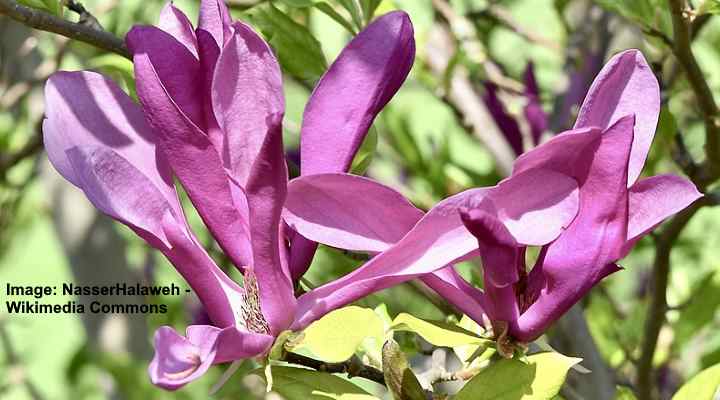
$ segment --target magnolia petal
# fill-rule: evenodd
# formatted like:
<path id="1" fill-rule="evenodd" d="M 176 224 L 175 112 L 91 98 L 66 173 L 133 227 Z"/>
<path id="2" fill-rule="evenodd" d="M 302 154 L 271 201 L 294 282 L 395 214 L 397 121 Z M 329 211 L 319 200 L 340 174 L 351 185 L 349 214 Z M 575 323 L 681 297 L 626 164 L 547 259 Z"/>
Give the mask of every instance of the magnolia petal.
<path id="1" fill-rule="evenodd" d="M 74 177 L 77 181 L 76 185 L 81 188 L 96 208 L 115 219 L 127 225 L 156 247 L 162 249 L 169 246 L 162 228 L 162 222 L 166 214 L 173 214 L 173 208 L 148 178 L 126 160 L 109 148 L 97 146 L 77 146 L 66 150 L 66 156 L 74 171 Z"/>
<path id="2" fill-rule="evenodd" d="M 106 147 L 111 149 L 133 166 L 158 190 L 177 215 L 182 213 L 173 184 L 171 171 L 165 160 L 157 154 L 155 146 L 157 139 L 145 121 L 141 108 L 130 99 L 112 80 L 93 72 L 60 72 L 53 73 L 45 85 L 46 118 L 43 122 L 43 135 L 45 147 L 51 162 L 61 175 L 78 187 L 79 181 L 67 155 L 68 150 L 77 146 Z"/>
<path id="3" fill-rule="evenodd" d="M 637 50 L 627 50 L 612 57 L 606 64 L 595 79 L 581 107 L 574 128 L 596 126 L 606 130 L 621 118 L 628 115 L 635 115 L 635 133 L 629 166 L 628 181 L 629 188 L 639 177 L 654 136 L 660 110 L 660 94 L 658 82 L 641 52 Z"/>
<path id="4" fill-rule="evenodd" d="M 174 172 L 187 191 L 189 196 L 203 220 L 217 241 L 236 266 L 240 267 L 252 264 L 252 252 L 246 214 L 240 202 L 235 201 L 231 184 L 218 153 L 207 137 L 179 107 L 165 85 L 168 80 L 173 84 L 171 75 L 161 75 L 156 71 L 152 55 L 146 52 L 134 51 L 135 76 L 142 77 L 137 80 L 137 90 L 148 121 L 161 140 L 164 153 Z M 173 39 L 166 41 L 168 46 L 182 47 L 178 42 Z M 161 31 L 162 35 L 169 36 Z"/>
<path id="5" fill-rule="evenodd" d="M 137 93 L 146 113 L 150 97 L 169 97 L 175 107 L 192 120 L 194 124 L 200 127 L 205 126 L 204 105 L 202 99 L 201 65 L 197 58 L 191 53 L 185 45 L 177 40 L 170 34 L 154 26 L 134 26 L 126 36 L 126 42 L 133 56 L 135 74 L 138 85 L 145 81 L 162 81 L 162 87 L 152 92 Z M 137 66 L 137 58 L 144 58 L 152 68 Z"/>
<path id="6" fill-rule="evenodd" d="M 345 172 L 349 167 L 376 115 L 387 104 L 406 78 L 413 63 L 415 50 L 412 25 L 407 14 L 396 10 L 378 18 L 355 37 L 345 48 L 319 82 L 306 106 L 301 132 L 301 171 L 303 175 L 331 172 Z"/>
<path id="7" fill-rule="evenodd" d="M 184 13 L 173 5 L 172 0 L 165 5 L 161 11 L 158 23 L 158 27 L 171 35 L 178 41 L 184 45 L 196 58 L 198 57 L 197 40 L 192 24 Z"/>
<path id="8" fill-rule="evenodd" d="M 576 166 L 579 162 L 579 158 L 592 146 L 597 146 L 603 131 L 598 128 L 582 128 L 568 131 L 561 133 L 550 139 L 550 140 L 518 157 L 514 164 L 512 176 L 534 169 L 539 168 L 549 169 L 563 173 L 566 173 L 574 177 L 578 175 Z"/>
<path id="9" fill-rule="evenodd" d="M 175 390 L 200 377 L 214 364 L 229 362 L 263 355 L 268 351 L 274 340 L 272 336 L 241 331 L 234 327 L 230 327 L 223 329 L 207 325 L 192 325 L 187 328 L 185 337 L 181 336 L 172 328 L 168 326 L 162 326 L 156 331 L 154 340 L 155 346 L 155 354 L 149 366 L 148 371 L 153 384 L 169 390 Z"/>
<path id="10" fill-rule="evenodd" d="M 551 240 L 555 238 L 526 232 L 544 230 L 548 225 L 548 221 L 563 227 L 574 217 L 577 206 L 577 188 L 569 177 L 549 171 L 534 170 L 507 180 L 492 188 L 471 189 L 446 199 L 436 205 L 398 242 L 348 275 L 313 290 L 300 297 L 298 301 L 298 317 L 293 327 L 302 327 L 324 313 L 347 304 L 370 293 L 442 268 L 476 250 L 477 241 L 462 223 L 459 212 L 461 208 L 483 209 L 497 215 L 506 225 L 515 238 L 522 244 L 527 238 L 533 241 L 542 237 Z M 517 202 L 515 197 L 527 200 L 521 205 L 548 209 L 546 215 L 539 209 L 528 208 L 524 212 L 511 203 Z M 558 227 L 557 234 L 562 230 Z"/>
<path id="11" fill-rule="evenodd" d="M 548 129 L 549 122 L 547 115 L 543 109 L 540 97 L 540 92 L 535 75 L 533 63 L 528 63 L 523 77 L 523 81 L 525 85 L 525 95 L 527 102 L 524 108 L 524 115 L 530 127 L 530 131 L 533 142 L 533 145 L 539 145 L 542 134 Z"/>
<path id="12" fill-rule="evenodd" d="M 271 50 L 261 37 L 245 24 L 236 23 L 234 33 L 228 42 L 218 60 L 212 83 L 212 99 L 215 116 L 223 132 L 221 146 L 215 145 L 221 150 L 223 161 L 241 186 L 245 186 L 253 164 L 267 134 L 279 130 L 284 110 L 284 101 L 280 68 Z"/>
<path id="13" fill-rule="evenodd" d="M 171 248 L 162 251 L 191 287 L 198 297 L 213 324 L 220 327 L 234 326 L 246 323 L 242 320 L 237 320 L 242 314 L 243 295 L 244 291 L 220 269 L 194 237 L 173 220 L 166 217 L 163 221 L 163 229 Z"/>
<path id="14" fill-rule="evenodd" d="M 232 23 L 228 9 L 223 0 L 201 0 L 200 5 L 198 24 L 198 31 L 207 31 L 214 40 L 218 49 L 222 49 L 227 40 L 229 39 L 232 33 L 231 28 Z M 200 36 L 201 32 L 198 32 L 198 36 Z"/>
<path id="15" fill-rule="evenodd" d="M 486 82 L 484 86 L 485 90 L 484 94 L 482 98 L 495 123 L 502 133 L 506 140 L 517 156 L 523 153 L 523 140 L 520 128 L 515 118 L 508 114 L 502 102 L 497 94 L 498 89 L 496 85 L 490 82 Z"/>
<path id="16" fill-rule="evenodd" d="M 278 123 L 275 129 L 268 133 L 255 161 L 246 189 L 250 215 L 250 225 L 253 254 L 253 262 L 252 267 L 257 281 L 262 312 L 269 325 L 272 334 L 276 335 L 289 328 L 295 316 L 296 301 L 292 282 L 285 257 L 281 253 L 281 245 L 284 246 L 284 240 L 280 236 L 282 208 L 286 198 L 288 174 L 283 150 L 282 131 Z"/>
<path id="17" fill-rule="evenodd" d="M 652 230 L 668 217 L 684 209 L 696 200 L 702 196 L 693 183 L 686 179 L 675 175 L 659 175 L 637 181 L 629 190 L 629 206 L 628 239 L 625 252 L 630 250 L 634 243 Z"/>
<path id="18" fill-rule="evenodd" d="M 455 269 L 452 265 L 431 273 L 421 276 L 420 279 L 427 285 L 462 312 L 475 321 L 483 325 L 485 318 L 486 298 L 483 292 L 469 284 Z"/>
<path id="19" fill-rule="evenodd" d="M 153 384 L 168 390 L 176 390 L 203 375 L 213 363 L 216 355 L 217 348 L 216 343 L 221 329 L 211 326 L 188 326 L 187 337 L 180 336 L 172 327 L 162 326 L 155 333 L 154 340 L 155 354 L 148 368 L 150 379 Z"/>
<path id="20" fill-rule="evenodd" d="M 380 252 L 400 240 L 423 216 L 423 212 L 415 207 L 399 193 L 391 188 L 366 178 L 348 174 L 319 174 L 299 177 L 291 181 L 288 186 L 288 193 L 283 216 L 287 224 L 298 233 L 311 240 L 335 247 L 355 251 Z M 362 194 L 358 205 L 358 194 Z"/>
<path id="21" fill-rule="evenodd" d="M 515 291 L 514 285 L 520 278 L 520 272 L 525 272 L 524 247 L 519 245 L 501 221 L 494 216 L 481 209 L 461 211 L 461 217 L 466 227 L 478 240 L 484 274 L 484 285 L 486 296 L 487 313 L 492 321 L 503 321 L 513 324 L 519 316 L 519 308 Z"/>
<path id="22" fill-rule="evenodd" d="M 609 266 L 622 256 L 622 250 L 627 238 L 628 211 L 627 170 L 633 138 L 634 117 L 623 117 L 602 134 L 597 145 L 586 148 L 584 153 L 578 155 L 575 166 L 570 164 L 568 174 L 576 176 L 580 185 L 580 202 L 578 214 L 566 231 L 555 241 L 549 245 L 542 264 L 542 276 L 531 274 L 533 279 L 542 279 L 545 283 L 544 289 L 540 291 L 538 299 L 521 315 L 517 326 L 510 326 L 512 335 L 519 340 L 530 341 L 542 334 L 548 326 L 563 314 L 601 279 L 616 270 Z M 558 158 L 564 159 L 572 149 L 556 148 Z M 531 281 L 528 286 L 536 286 Z"/>

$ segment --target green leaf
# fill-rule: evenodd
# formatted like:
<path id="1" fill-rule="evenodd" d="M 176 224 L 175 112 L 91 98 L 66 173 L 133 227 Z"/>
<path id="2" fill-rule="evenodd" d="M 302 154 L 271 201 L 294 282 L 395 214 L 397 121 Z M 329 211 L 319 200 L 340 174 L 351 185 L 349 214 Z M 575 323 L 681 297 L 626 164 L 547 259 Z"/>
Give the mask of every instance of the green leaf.
<path id="1" fill-rule="evenodd" d="M 630 388 L 622 386 L 618 386 L 617 388 L 615 400 L 635 400 L 637 399 L 633 392 Z"/>
<path id="2" fill-rule="evenodd" d="M 279 0 L 280 2 L 292 7 L 299 8 L 311 7 L 320 2 L 320 0 Z"/>
<path id="3" fill-rule="evenodd" d="M 377 129 L 372 125 L 368 133 L 362 143 L 358 151 L 353 160 L 351 168 L 351 173 L 361 175 L 367 170 L 373 158 L 377 148 L 378 140 L 378 134 Z"/>
<path id="4" fill-rule="evenodd" d="M 392 329 L 399 331 L 410 331 L 422 336 L 425 340 L 434 345 L 442 347 L 454 347 L 466 345 L 482 345 L 489 346 L 492 342 L 460 327 L 448 323 L 437 321 L 428 321 L 420 319 L 406 313 L 401 313 L 394 319 Z"/>
<path id="5" fill-rule="evenodd" d="M 371 395 L 363 394 L 343 394 L 339 395 L 327 393 L 317 391 L 312 393 L 314 394 L 324 396 L 331 399 L 338 400 L 381 400 L 376 397 Z"/>
<path id="6" fill-rule="evenodd" d="M 681 309 L 679 316 L 674 325 L 674 330 L 675 338 L 673 342 L 673 347 L 677 349 L 682 349 L 686 343 L 696 335 L 703 328 L 713 321 L 715 317 L 717 308 L 720 306 L 720 272 L 713 271 L 709 271 L 698 279 L 690 294 L 689 303 Z"/>
<path id="7" fill-rule="evenodd" d="M 363 21 L 361 15 L 361 11 L 358 4 L 356 0 L 337 0 L 339 4 L 349 12 L 352 18 L 353 22 L 358 29 L 362 29 L 363 25 Z"/>
<path id="8" fill-rule="evenodd" d="M 327 64 L 319 42 L 312 35 L 306 27 L 296 22 L 287 15 L 270 3 L 255 6 L 247 11 L 246 15 L 252 24 L 260 29 L 260 30 L 276 52 L 282 66 L 292 75 L 300 79 L 313 82 L 317 81 L 327 68 Z"/>
<path id="9" fill-rule="evenodd" d="M 320 2 L 316 4 L 316 8 L 327 15 L 334 20 L 339 24 L 344 27 L 347 31 L 353 35 L 357 33 L 351 22 L 346 19 L 340 14 L 330 5 L 325 2 Z"/>
<path id="10" fill-rule="evenodd" d="M 347 394 L 364 395 L 369 397 L 369 394 L 349 381 L 328 373 L 314 371 L 306 369 L 273 365 L 271 369 L 273 384 L 272 390 L 278 393 L 286 400 L 327 400 L 328 396 L 336 395 L 341 396 Z M 252 372 L 265 380 L 264 369 L 258 369 Z"/>
<path id="11" fill-rule="evenodd" d="M 62 11 L 62 6 L 58 0 L 19 0 L 18 3 L 33 8 L 41 10 L 46 11 L 54 15 L 60 15 Z"/>
<path id="12" fill-rule="evenodd" d="M 370 337 L 382 343 L 384 335 L 383 323 L 379 316 L 372 310 L 355 306 L 350 306 L 330 312 L 306 328 L 303 332 L 303 337 L 295 348 L 307 350 L 320 359 L 327 362 L 342 362 L 353 356 L 362 343 L 364 339 Z"/>
<path id="13" fill-rule="evenodd" d="M 360 1 L 362 9 L 362 12 L 364 16 L 366 24 L 370 22 L 373 17 L 375 12 L 382 1 L 383 0 L 362 0 Z"/>
<path id="14" fill-rule="evenodd" d="M 717 391 L 720 387 L 720 363 L 714 366 L 704 370 L 696 375 L 685 384 L 680 389 L 673 397 L 672 400 L 713 400 Z"/>
<path id="15" fill-rule="evenodd" d="M 558 394 L 565 380 L 568 370 L 581 359 L 567 357 L 558 353 L 548 352 L 530 355 L 525 362 L 515 359 L 506 359 L 491 365 L 483 370 L 466 384 L 460 392 L 455 396 L 454 400 L 542 400 L 551 399 Z"/>

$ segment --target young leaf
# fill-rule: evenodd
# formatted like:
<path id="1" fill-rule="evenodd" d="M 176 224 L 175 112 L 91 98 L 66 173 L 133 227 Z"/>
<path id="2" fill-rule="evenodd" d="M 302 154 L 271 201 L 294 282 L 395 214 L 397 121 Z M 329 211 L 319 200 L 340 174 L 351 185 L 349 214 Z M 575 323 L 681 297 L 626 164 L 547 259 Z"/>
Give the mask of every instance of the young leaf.
<path id="1" fill-rule="evenodd" d="M 303 330 L 304 337 L 295 348 L 308 350 L 320 359 L 327 362 L 341 362 L 350 358 L 360 346 L 365 338 L 372 337 L 382 343 L 384 332 L 382 320 L 373 310 L 354 306 L 350 306 L 330 312 Z"/>
<path id="2" fill-rule="evenodd" d="M 391 392 L 395 400 L 425 400 L 425 394 L 417 378 L 409 367 L 407 360 L 398 343 L 391 339 L 384 344 L 382 351 L 382 359 L 384 378 L 389 391 Z"/>
<path id="3" fill-rule="evenodd" d="M 717 391 L 720 387 L 720 364 L 719 364 L 704 370 L 693 377 L 684 385 L 680 389 L 672 398 L 672 400 L 713 400 Z"/>
<path id="4" fill-rule="evenodd" d="M 273 383 L 272 390 L 278 393 L 286 400 L 327 400 L 329 395 L 342 396 L 346 394 L 364 395 L 369 397 L 369 394 L 349 381 L 328 373 L 312 371 L 307 369 L 288 367 L 273 365 L 271 369 Z M 263 369 L 257 369 L 253 373 L 265 379 Z"/>
<path id="5" fill-rule="evenodd" d="M 254 26 L 258 27 L 276 52 L 282 66 L 292 75 L 300 79 L 313 82 L 317 81 L 327 68 L 327 64 L 319 42 L 312 35 L 306 27 L 296 22 L 271 3 L 257 5 L 246 12 L 247 17 Z"/>
<path id="6" fill-rule="evenodd" d="M 558 353 L 548 352 L 531 355 L 524 361 L 513 359 L 502 360 L 490 366 L 483 370 L 466 384 L 460 392 L 455 396 L 454 400 L 508 400 L 512 399 L 535 400 L 549 400 L 558 394 L 565 380 L 568 370 L 581 359 L 567 357 Z"/>
<path id="7" fill-rule="evenodd" d="M 488 345 L 492 342 L 460 327 L 440 321 L 426 321 L 415 317 L 406 313 L 401 313 L 394 319 L 392 329 L 399 331 L 407 331 L 414 332 L 433 345 L 443 347 L 454 347 L 466 345 Z"/>

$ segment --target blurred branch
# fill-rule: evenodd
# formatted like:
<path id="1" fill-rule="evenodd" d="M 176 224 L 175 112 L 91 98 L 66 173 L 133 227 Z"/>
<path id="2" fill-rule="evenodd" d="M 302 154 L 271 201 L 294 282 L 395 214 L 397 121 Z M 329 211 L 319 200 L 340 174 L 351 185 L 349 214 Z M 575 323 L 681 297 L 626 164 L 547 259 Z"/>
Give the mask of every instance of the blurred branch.
<path id="1" fill-rule="evenodd" d="M 518 23 L 513 17 L 510 11 L 503 7 L 497 4 L 491 4 L 485 9 L 478 12 L 471 13 L 467 16 L 472 19 L 486 17 L 519 35 L 529 42 L 543 46 L 555 52 L 561 52 L 561 46 L 557 43 Z"/>
<path id="2" fill-rule="evenodd" d="M 385 381 L 383 372 L 373 367 L 365 365 L 355 356 L 344 362 L 338 363 L 329 363 L 318 360 L 295 353 L 290 352 L 286 352 L 283 361 L 308 367 L 320 372 L 335 373 L 344 373 L 351 377 L 361 377 L 385 386 Z"/>
<path id="3" fill-rule="evenodd" d="M 122 56 L 129 59 L 132 58 L 122 39 L 117 37 L 111 33 L 90 24 L 76 23 L 64 19 L 46 12 L 21 5 L 13 0 L 0 0 L 0 15 L 5 15 L 23 24 L 42 31 L 52 32 L 76 40 L 86 43 Z"/>
<path id="4" fill-rule="evenodd" d="M 689 83 L 696 97 L 705 122 L 706 134 L 706 142 L 705 146 L 707 161 L 704 171 L 708 176 L 702 177 L 702 187 L 720 175 L 720 112 L 691 48 L 691 23 L 688 6 L 685 0 L 668 0 L 673 24 L 673 51 L 678 61 L 685 71 Z"/>
<path id="5" fill-rule="evenodd" d="M 684 228 L 701 207 L 709 204 L 708 197 L 703 197 L 674 217 L 657 237 L 655 244 L 656 249 L 653 269 L 652 296 L 646 319 L 640 357 L 638 361 L 637 380 L 638 400 L 653 400 L 653 388 L 656 386 L 654 380 L 653 361 L 660 332 L 665 322 L 666 313 L 668 309 L 667 300 L 667 289 L 670 271 L 670 256 L 674 243 Z"/>

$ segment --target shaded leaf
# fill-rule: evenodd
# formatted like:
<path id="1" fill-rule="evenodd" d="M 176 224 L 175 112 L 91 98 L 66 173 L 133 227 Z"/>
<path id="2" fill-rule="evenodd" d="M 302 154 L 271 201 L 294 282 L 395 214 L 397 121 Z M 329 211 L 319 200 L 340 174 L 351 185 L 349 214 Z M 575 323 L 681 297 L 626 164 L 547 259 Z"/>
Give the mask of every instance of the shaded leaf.
<path id="1" fill-rule="evenodd" d="M 382 351 L 382 356 L 383 372 L 386 384 L 394 399 L 397 400 L 425 400 L 425 394 L 417 378 L 410 368 L 406 358 L 399 345 L 394 340 L 390 339 L 384 345 Z"/>
<path id="2" fill-rule="evenodd" d="M 720 364 L 714 366 L 704 370 L 693 377 L 673 396 L 672 400 L 713 400 L 720 386 Z"/>
<path id="3" fill-rule="evenodd" d="M 490 345 L 492 342 L 458 326 L 443 322 L 437 321 L 426 321 L 415 317 L 406 313 L 401 313 L 394 319 L 392 329 L 399 331 L 407 331 L 414 332 L 433 345 L 443 347 L 454 347 L 466 345 Z"/>
<path id="4" fill-rule="evenodd" d="M 369 394 L 349 381 L 331 374 L 300 368 L 287 367 L 274 365 L 271 369 L 273 383 L 272 390 L 283 396 L 286 400 L 327 400 L 328 395 L 335 395 L 339 396 L 347 394 L 365 395 L 368 396 Z M 264 372 L 262 368 L 252 372 L 265 380 Z"/>
<path id="5" fill-rule="evenodd" d="M 565 380 L 568 370 L 581 359 L 567 357 L 558 353 L 549 352 L 530 355 L 525 362 L 515 359 L 502 360 L 490 366 L 483 370 L 466 384 L 464 388 L 455 396 L 454 400 L 544 400 L 551 399 L 558 394 Z"/>

